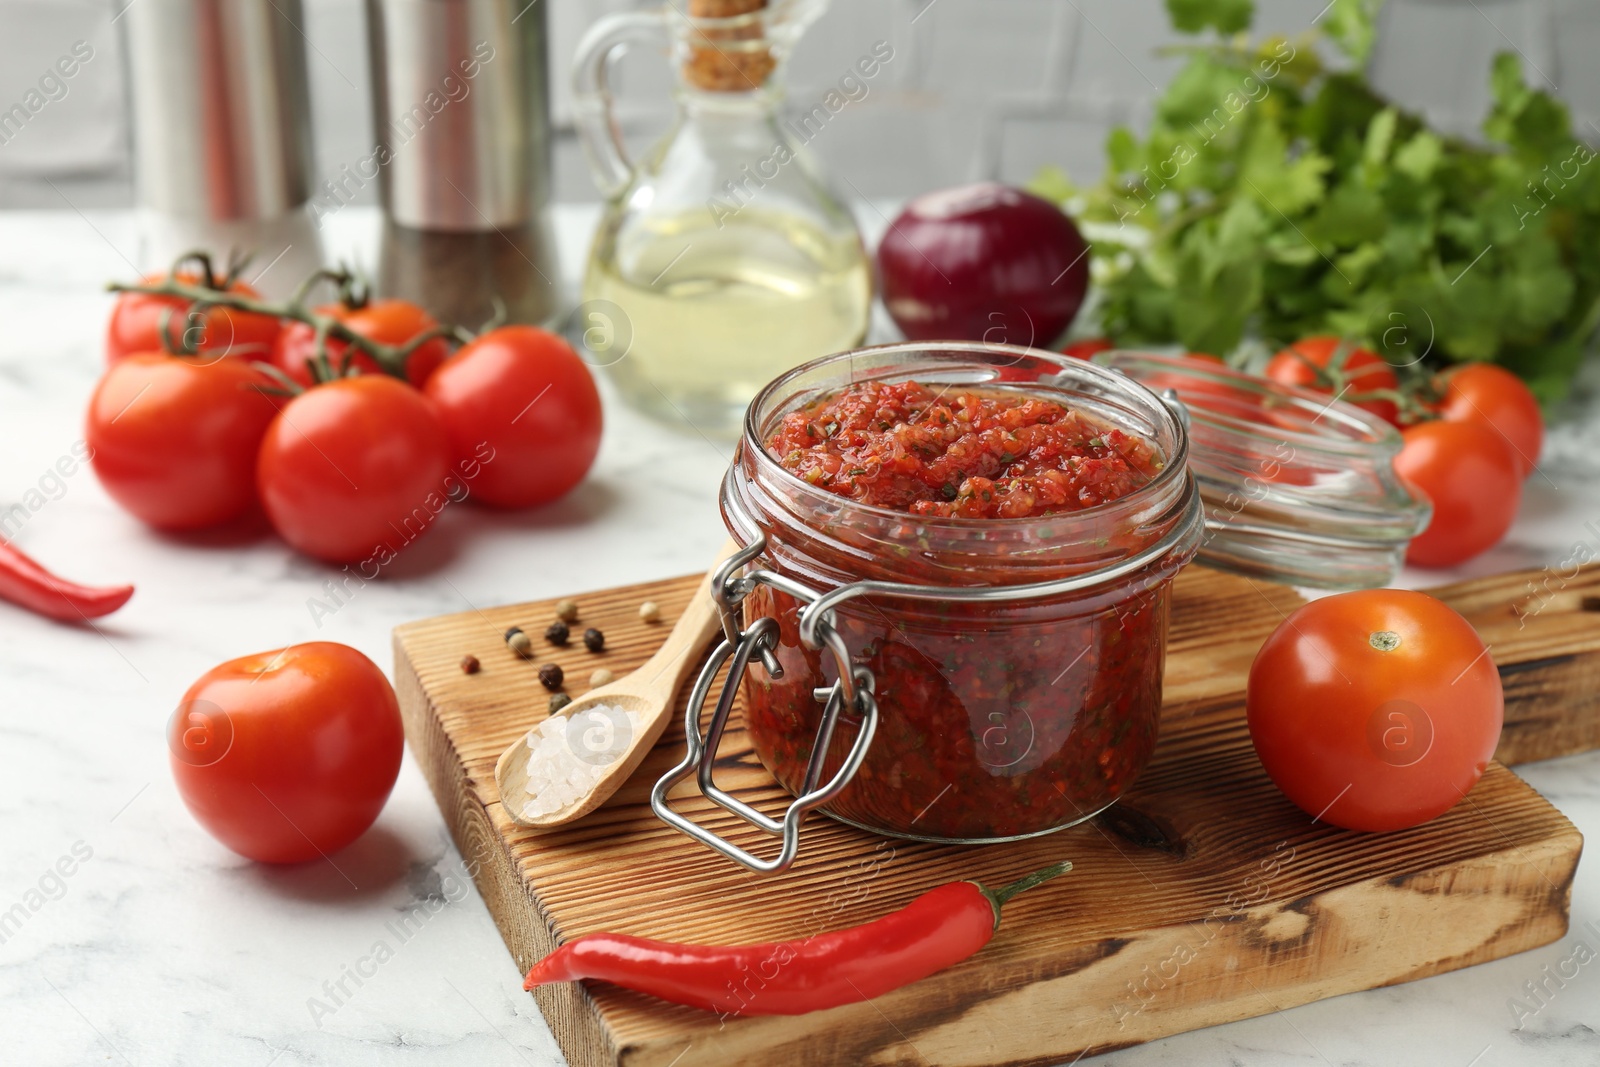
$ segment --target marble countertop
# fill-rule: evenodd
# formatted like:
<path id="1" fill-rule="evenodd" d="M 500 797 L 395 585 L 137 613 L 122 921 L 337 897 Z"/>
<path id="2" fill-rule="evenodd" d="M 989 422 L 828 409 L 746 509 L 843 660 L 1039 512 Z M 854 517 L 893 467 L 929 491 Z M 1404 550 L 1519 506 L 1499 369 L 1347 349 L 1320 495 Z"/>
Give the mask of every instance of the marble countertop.
<path id="1" fill-rule="evenodd" d="M 332 571 L 267 538 L 241 543 L 161 537 L 115 508 L 86 468 L 60 479 L 50 473 L 79 439 L 82 410 L 100 368 L 107 278 L 130 276 L 138 239 L 129 213 L 0 213 L 0 509 L 39 487 L 46 500 L 15 535 L 18 545 L 86 581 L 134 581 L 139 594 L 96 630 L 54 625 L 0 603 L 0 841 L 0 914 L 23 902 L 26 920 L 0 935 L 0 1062 L 23 1064 L 223 1064 L 287 1067 L 318 1064 L 553 1065 L 563 1061 L 464 869 L 419 770 L 408 755 L 393 795 L 372 831 L 336 859 L 281 870 L 246 862 L 212 840 L 184 810 L 168 770 L 163 726 L 186 686 L 217 661 L 314 638 L 350 643 L 388 667 L 392 626 L 424 616 L 686 573 L 705 565 L 723 537 L 714 501 L 728 448 L 653 425 L 610 401 L 604 447 L 591 478 L 568 498 L 542 511 L 505 515 L 449 508 L 432 533 L 333 615 L 317 618 L 308 606 Z M 1591 860 L 1576 876 L 1569 936 L 1540 950 L 1438 977 L 1315 1003 L 1086 1060 L 1111 1065 L 1301 1064 L 1574 1067 L 1600 1063 L 1600 963 L 1589 962 L 1531 1018 L 1512 1011 L 1545 967 L 1574 954 L 1580 940 L 1600 951 L 1600 876 Z M 1506 544 L 1471 565 L 1470 574 L 1555 563 L 1600 535 L 1600 417 L 1557 429 L 1548 466 L 1530 482 L 1522 516 Z M 1518 769 L 1588 834 L 1600 834 L 1600 752 Z M 312 1004 L 380 939 L 395 940 L 388 923 L 420 905 L 430 917 L 330 1015 Z M 332 250 L 370 260 L 373 213 L 352 209 L 329 221 Z M 593 210 L 563 207 L 557 220 L 567 275 L 580 263 Z M 1408 584 L 1432 584 L 1458 575 L 1406 575 Z"/>

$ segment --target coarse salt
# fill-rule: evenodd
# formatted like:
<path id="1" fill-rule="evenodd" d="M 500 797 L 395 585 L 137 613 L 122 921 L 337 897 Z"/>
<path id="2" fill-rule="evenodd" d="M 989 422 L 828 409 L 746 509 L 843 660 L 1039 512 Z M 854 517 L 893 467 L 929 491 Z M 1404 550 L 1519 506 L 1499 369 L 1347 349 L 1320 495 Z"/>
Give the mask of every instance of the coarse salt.
<path id="1" fill-rule="evenodd" d="M 593 704 L 585 706 L 576 716 L 560 714 L 550 716 L 527 734 L 525 741 L 529 751 L 526 788 L 529 798 L 522 808 L 523 818 L 538 818 L 559 812 L 583 800 L 615 761 L 622 758 L 640 727 L 641 715 L 616 705 Z"/>

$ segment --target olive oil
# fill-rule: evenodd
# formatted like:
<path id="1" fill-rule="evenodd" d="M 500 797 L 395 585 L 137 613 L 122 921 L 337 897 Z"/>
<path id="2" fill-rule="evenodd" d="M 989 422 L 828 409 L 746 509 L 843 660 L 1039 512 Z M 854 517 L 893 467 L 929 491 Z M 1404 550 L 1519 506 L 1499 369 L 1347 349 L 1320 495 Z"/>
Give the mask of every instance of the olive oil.
<path id="1" fill-rule="evenodd" d="M 747 404 L 761 386 L 779 374 L 807 360 L 857 346 L 865 339 L 872 297 L 871 271 L 859 238 L 849 226 L 829 232 L 800 217 L 760 210 L 752 203 L 733 213 L 694 209 L 664 216 L 621 216 L 605 221 L 596 238 L 584 284 L 585 318 L 578 326 L 597 363 L 605 366 L 629 401 L 647 411 L 712 436 L 736 436 Z"/>

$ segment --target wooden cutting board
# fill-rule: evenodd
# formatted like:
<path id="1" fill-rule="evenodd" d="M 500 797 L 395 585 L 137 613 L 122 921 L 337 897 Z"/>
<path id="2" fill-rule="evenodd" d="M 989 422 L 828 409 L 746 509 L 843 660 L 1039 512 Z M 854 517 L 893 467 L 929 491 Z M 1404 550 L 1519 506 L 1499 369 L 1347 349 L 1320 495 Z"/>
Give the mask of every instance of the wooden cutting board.
<path id="1" fill-rule="evenodd" d="M 887 840 L 814 816 L 805 826 L 799 864 L 785 876 L 756 876 L 663 825 L 648 808 L 649 787 L 682 753 L 681 716 L 625 789 L 585 821 L 550 832 L 519 829 L 500 807 L 492 773 L 500 752 L 546 714 L 547 695 L 534 678 L 539 662 L 560 662 L 577 693 L 600 662 L 620 674 L 646 659 L 699 581 L 694 577 L 581 595 L 582 623 L 607 633 L 606 653 L 540 645 L 535 664 L 514 658 L 500 636 L 512 624 L 539 634 L 554 614 L 550 602 L 473 611 L 404 625 L 395 631 L 396 680 L 411 746 L 520 971 L 567 939 L 603 928 L 670 940 L 736 943 L 795 937 L 872 920 L 944 881 L 970 877 L 994 886 L 1066 857 L 1075 871 L 1012 902 L 996 940 L 972 960 L 877 1000 L 802 1017 L 727 1020 L 600 983 L 548 987 L 533 994 L 573 1067 L 682 1067 L 869 1064 L 1048 1065 L 1339 994 L 1423 977 L 1541 946 L 1563 936 L 1582 838 L 1562 814 L 1498 762 L 1452 812 L 1414 831 L 1369 836 L 1322 825 L 1292 806 L 1265 777 L 1250 746 L 1241 708 L 1245 673 L 1261 641 L 1301 600 L 1292 589 L 1191 567 L 1176 582 L 1161 742 L 1152 764 L 1122 803 L 1091 823 L 1032 841 L 974 849 Z M 1516 762 L 1600 747 L 1600 569 L 1555 581 L 1542 572 L 1470 582 L 1437 591 L 1477 624 L 1501 668 L 1508 702 L 1501 759 Z M 742 731 L 729 730 L 717 769 L 722 786 L 770 812 L 786 799 L 756 760 Z M 688 783 L 678 806 L 747 847 L 770 850 L 772 841 L 701 798 Z M 661 603 L 666 622 L 652 628 L 636 618 L 642 600 Z M 467 652 L 483 663 L 471 677 L 458 667 Z"/>

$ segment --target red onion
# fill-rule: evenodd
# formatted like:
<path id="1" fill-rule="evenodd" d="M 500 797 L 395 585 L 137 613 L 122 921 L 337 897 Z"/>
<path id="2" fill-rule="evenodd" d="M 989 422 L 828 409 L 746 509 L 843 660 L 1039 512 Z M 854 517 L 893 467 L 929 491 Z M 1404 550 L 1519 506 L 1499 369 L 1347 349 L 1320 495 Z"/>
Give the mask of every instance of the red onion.
<path id="1" fill-rule="evenodd" d="M 1064 333 L 1083 303 L 1089 280 L 1087 246 L 1072 221 L 1050 202 L 1015 188 L 996 183 L 981 183 L 923 195 L 911 201 L 889 228 L 876 253 L 886 309 L 910 340 L 962 339 L 1048 346 Z"/>

